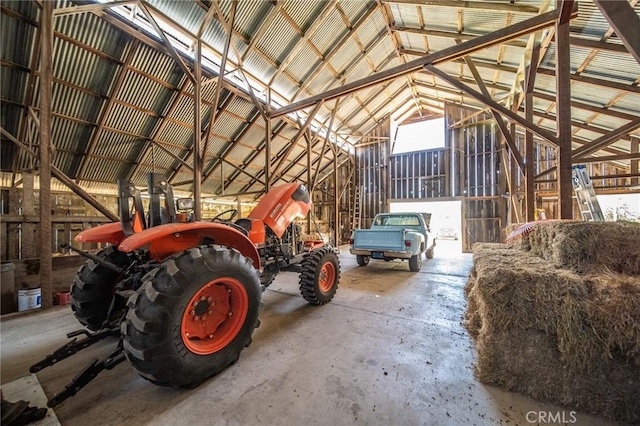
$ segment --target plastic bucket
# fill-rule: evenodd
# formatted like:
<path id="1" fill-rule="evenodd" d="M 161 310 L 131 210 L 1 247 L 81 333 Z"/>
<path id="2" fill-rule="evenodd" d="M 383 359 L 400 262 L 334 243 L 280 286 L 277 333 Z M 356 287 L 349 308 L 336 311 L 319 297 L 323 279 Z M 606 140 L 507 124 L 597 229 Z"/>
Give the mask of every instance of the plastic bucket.
<path id="1" fill-rule="evenodd" d="M 55 301 L 57 305 L 65 305 L 70 303 L 70 292 L 58 292 L 60 293 L 56 293 Z"/>
<path id="2" fill-rule="evenodd" d="M 40 287 L 35 289 L 26 289 L 18 290 L 18 311 L 22 312 L 23 311 L 40 308 L 41 306 L 41 291 Z"/>

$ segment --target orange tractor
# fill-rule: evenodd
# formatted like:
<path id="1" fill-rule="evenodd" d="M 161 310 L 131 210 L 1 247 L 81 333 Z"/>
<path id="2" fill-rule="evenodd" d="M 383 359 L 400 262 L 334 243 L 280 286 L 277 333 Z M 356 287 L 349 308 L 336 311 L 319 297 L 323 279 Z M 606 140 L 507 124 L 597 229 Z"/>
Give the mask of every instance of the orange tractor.
<path id="1" fill-rule="evenodd" d="M 78 249 L 73 250 L 90 259 L 78 271 L 71 287 L 71 307 L 77 319 L 92 332 L 82 329 L 67 335 L 74 339 L 29 369 L 33 374 L 109 336 L 119 337 L 117 349 L 103 360 L 95 360 L 47 403 L 52 407 L 72 396 L 105 369 L 111 369 L 126 358 L 141 376 L 157 385 L 173 387 L 193 387 L 237 361 L 243 348 L 250 344 L 253 331 L 259 324 L 262 293 L 280 271 L 290 270 L 300 272 L 299 285 L 303 298 L 313 305 L 323 305 L 332 299 L 337 289 L 340 273 L 338 257 L 334 248 L 319 241 L 301 241 L 301 227 L 294 223 L 295 218 L 307 216 L 311 205 L 309 193 L 303 184 L 291 183 L 275 187 L 264 196 L 248 217 L 232 221 L 238 211 L 229 209 L 208 222 L 192 222 L 189 210 L 194 206 L 191 199 L 174 200 L 173 192 L 163 175 L 151 173 L 148 180 L 149 212 L 145 215 L 139 190 L 129 181 L 118 181 L 120 223 L 107 224 L 81 232 L 75 241 L 109 243 L 107 247 L 94 255 Z"/>

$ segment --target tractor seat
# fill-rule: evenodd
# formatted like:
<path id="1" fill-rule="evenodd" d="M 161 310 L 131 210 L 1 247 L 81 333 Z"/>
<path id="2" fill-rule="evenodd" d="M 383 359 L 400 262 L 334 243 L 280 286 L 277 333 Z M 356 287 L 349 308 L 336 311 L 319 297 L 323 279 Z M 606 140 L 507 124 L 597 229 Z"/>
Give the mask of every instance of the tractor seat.
<path id="1" fill-rule="evenodd" d="M 235 225 L 241 229 L 245 235 L 248 235 L 250 230 L 251 230 L 251 223 L 250 219 L 242 218 L 235 221 Z"/>

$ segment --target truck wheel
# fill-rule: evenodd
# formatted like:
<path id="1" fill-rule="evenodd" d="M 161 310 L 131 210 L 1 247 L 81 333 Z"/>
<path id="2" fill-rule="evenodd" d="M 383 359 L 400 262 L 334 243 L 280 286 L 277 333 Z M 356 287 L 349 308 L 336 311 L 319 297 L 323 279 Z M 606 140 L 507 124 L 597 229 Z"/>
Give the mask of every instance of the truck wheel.
<path id="1" fill-rule="evenodd" d="M 330 301 L 334 296 L 338 287 L 340 275 L 339 260 L 332 248 L 328 247 L 324 247 L 310 253 L 302 263 L 302 269 L 299 282 L 301 293 L 304 299 L 312 305 L 323 305 Z"/>
<path id="2" fill-rule="evenodd" d="M 87 261 L 77 272 L 70 289 L 70 302 L 72 311 L 79 322 L 91 330 L 99 330 L 106 319 L 111 302 L 114 296 L 115 286 L 124 276 L 91 260 Z M 126 254 L 117 250 L 115 246 L 110 246 L 96 253 L 98 257 L 122 267 L 128 266 L 129 260 Z M 115 294 L 114 306 L 109 320 L 115 320 L 120 317 L 125 306 L 125 298 Z"/>
<path id="3" fill-rule="evenodd" d="M 410 271 L 415 272 L 416 272 L 420 271 L 422 264 L 422 254 L 420 253 L 416 255 L 413 255 L 409 260 L 409 265 Z"/>
<path id="4" fill-rule="evenodd" d="M 195 387 L 207 378 L 217 374 L 238 360 L 241 351 L 251 343 L 251 336 L 258 323 L 258 316 L 261 306 L 261 291 L 258 273 L 252 266 L 252 261 L 237 251 L 219 246 L 203 246 L 185 251 L 170 258 L 144 276 L 142 286 L 128 301 L 129 310 L 121 328 L 124 339 L 124 352 L 132 367 L 144 378 L 158 385 L 172 387 Z"/>
<path id="5" fill-rule="evenodd" d="M 358 265 L 361 266 L 367 266 L 370 260 L 370 258 L 369 256 L 361 255 L 357 255 L 356 257 Z"/>

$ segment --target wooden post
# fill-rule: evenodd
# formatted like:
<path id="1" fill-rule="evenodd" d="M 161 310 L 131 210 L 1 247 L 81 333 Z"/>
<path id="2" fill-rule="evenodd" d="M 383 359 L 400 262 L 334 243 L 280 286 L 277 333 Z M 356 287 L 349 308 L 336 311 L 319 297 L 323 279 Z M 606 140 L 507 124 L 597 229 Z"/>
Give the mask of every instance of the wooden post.
<path id="1" fill-rule="evenodd" d="M 52 239 L 51 208 L 51 157 L 50 153 L 51 135 L 52 100 L 52 63 L 53 41 L 53 15 L 54 1 L 43 1 L 42 5 L 40 29 L 41 33 L 40 89 L 40 144 L 39 148 L 40 192 L 40 221 L 39 228 L 40 250 L 39 254 L 40 262 L 40 282 L 42 298 L 42 309 L 51 308 L 53 304 L 52 295 L 52 256 L 51 243 Z"/>
<path id="2" fill-rule="evenodd" d="M 307 159 L 307 188 L 310 193 L 311 200 L 313 198 L 313 184 L 312 179 L 311 148 L 311 141 L 312 139 L 308 132 L 305 132 L 305 137 L 307 144 L 306 161 Z M 307 217 L 307 234 L 311 233 L 311 217 L 314 212 L 310 211 Z M 322 157 L 318 160 L 321 161 Z"/>
<path id="3" fill-rule="evenodd" d="M 529 129 L 525 129 L 525 200 L 526 220 L 527 222 L 534 221 L 535 205 L 535 188 L 534 179 L 535 172 L 534 143 L 533 134 Z M 533 121 L 533 93 L 525 93 L 525 118 L 529 121 Z"/>
<path id="4" fill-rule="evenodd" d="M 630 143 L 630 154 L 637 154 L 639 151 L 640 143 L 640 139 L 636 137 L 632 137 Z M 634 159 L 636 160 L 631 160 L 630 165 L 630 170 L 631 174 L 638 175 L 639 171 L 639 166 L 640 160 Z M 636 185 L 640 184 L 640 179 L 637 177 L 631 179 L 631 184 Z"/>
<path id="5" fill-rule="evenodd" d="M 571 9 L 574 1 L 559 0 L 558 4 L 562 12 L 556 24 L 556 98 L 557 120 L 558 158 L 557 162 L 558 168 L 558 194 L 560 219 L 573 219 L 572 180 L 572 152 L 571 139 L 572 135 L 571 122 L 570 55 L 570 31 L 569 22 Z"/>
<path id="6" fill-rule="evenodd" d="M 35 179 L 34 175 L 30 173 L 23 173 L 23 180 L 22 203 L 22 213 L 23 217 L 32 216 L 35 214 L 35 187 L 34 183 Z M 34 234 L 36 231 L 36 224 L 30 223 L 25 219 L 22 224 L 22 241 L 21 258 L 25 259 L 38 257 L 38 250 L 34 244 Z"/>
<path id="7" fill-rule="evenodd" d="M 196 51 L 194 76 L 193 80 L 194 88 L 194 136 L 193 151 L 192 155 L 193 159 L 193 185 L 194 207 L 194 217 L 195 221 L 200 221 L 202 217 L 201 186 L 202 168 L 202 159 L 200 154 L 201 140 L 201 95 L 202 69 L 201 64 L 202 44 L 199 39 L 196 44 Z M 212 121 L 215 114 L 215 104 L 212 113 Z"/>

